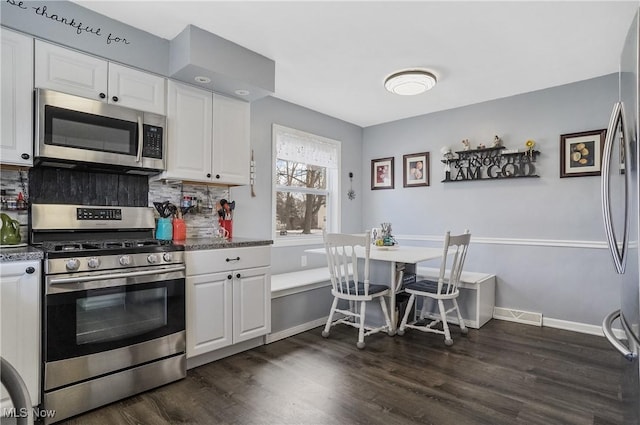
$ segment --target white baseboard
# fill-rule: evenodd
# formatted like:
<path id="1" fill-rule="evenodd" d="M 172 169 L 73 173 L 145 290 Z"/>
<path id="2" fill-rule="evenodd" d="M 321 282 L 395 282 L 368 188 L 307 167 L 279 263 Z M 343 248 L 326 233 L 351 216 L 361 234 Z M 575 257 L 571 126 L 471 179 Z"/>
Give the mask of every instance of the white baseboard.
<path id="1" fill-rule="evenodd" d="M 600 336 L 604 336 L 604 334 L 601 326 L 594 325 L 549 318 L 543 318 L 543 326 L 582 333 Z M 619 339 L 627 339 L 623 329 L 613 329 L 614 335 Z"/>
<path id="2" fill-rule="evenodd" d="M 280 331 L 266 335 L 265 339 L 265 343 L 268 344 L 309 330 L 325 324 L 327 320 L 328 316 L 317 319 L 297 326 Z"/>
<path id="3" fill-rule="evenodd" d="M 510 321 L 525 324 L 548 327 L 605 337 L 601 326 L 588 324 L 545 317 L 543 317 L 541 313 L 527 312 L 500 307 L 494 307 L 494 319 Z M 613 329 L 614 335 L 620 339 L 626 339 L 625 332 L 621 329 Z"/>
<path id="4" fill-rule="evenodd" d="M 497 320 L 503 320 L 537 326 L 542 326 L 582 333 L 600 336 L 604 336 L 601 326 L 550 318 L 543 318 L 541 313 L 523 312 L 511 309 L 497 308 L 499 313 L 503 310 L 509 310 L 509 315 L 503 314 L 494 314 L 493 318 Z M 266 335 L 265 342 L 267 344 L 307 331 L 325 324 L 328 316 L 321 318 L 280 331 Z M 623 329 L 613 329 L 615 336 L 620 339 L 626 339 Z M 477 323 L 465 320 L 465 324 L 471 328 L 478 328 Z M 540 318 L 540 322 L 530 319 L 533 317 L 538 317 L 538 314 Z M 513 315 L 513 312 L 522 313 L 528 313 L 524 315 Z M 450 322 L 457 324 L 457 320 L 450 320 Z M 532 313 L 536 316 L 531 316 Z"/>

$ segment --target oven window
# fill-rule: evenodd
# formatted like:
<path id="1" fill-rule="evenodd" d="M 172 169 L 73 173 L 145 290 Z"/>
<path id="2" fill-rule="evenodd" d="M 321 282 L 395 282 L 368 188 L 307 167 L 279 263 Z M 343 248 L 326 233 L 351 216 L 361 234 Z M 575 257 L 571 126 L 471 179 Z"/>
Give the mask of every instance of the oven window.
<path id="1" fill-rule="evenodd" d="M 44 355 L 47 362 L 93 354 L 144 342 L 176 333 L 185 330 L 185 278 L 145 283 L 45 295 L 45 339 Z"/>
<path id="2" fill-rule="evenodd" d="M 97 151 L 131 155 L 135 155 L 137 146 L 136 135 L 138 125 L 134 122 L 69 110 L 48 105 L 45 109 L 45 144 Z"/>
<path id="3" fill-rule="evenodd" d="M 155 288 L 132 292 L 101 295 L 76 300 L 76 341 L 78 345 L 89 344 L 117 340 L 147 333 L 147 332 L 167 325 L 167 288 Z"/>

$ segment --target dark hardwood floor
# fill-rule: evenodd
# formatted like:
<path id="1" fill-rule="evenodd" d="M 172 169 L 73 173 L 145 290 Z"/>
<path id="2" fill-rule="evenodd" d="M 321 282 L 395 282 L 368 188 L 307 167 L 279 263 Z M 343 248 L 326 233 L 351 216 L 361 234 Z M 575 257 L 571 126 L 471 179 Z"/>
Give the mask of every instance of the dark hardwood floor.
<path id="1" fill-rule="evenodd" d="M 613 425 L 622 423 L 619 384 L 623 360 L 604 338 L 549 328 L 542 328 L 502 321 L 492 320 L 480 330 L 471 330 L 465 338 L 453 327 L 454 346 L 446 347 L 441 336 L 410 330 L 403 336 L 390 337 L 381 333 L 367 338 L 365 351 L 356 349 L 357 330 L 346 326 L 334 327 L 328 340 L 321 337 L 319 328 L 190 370 L 185 379 L 84 414 L 62 423 L 69 425 L 140 424 L 406 424 L 462 425 L 467 424 Z"/>

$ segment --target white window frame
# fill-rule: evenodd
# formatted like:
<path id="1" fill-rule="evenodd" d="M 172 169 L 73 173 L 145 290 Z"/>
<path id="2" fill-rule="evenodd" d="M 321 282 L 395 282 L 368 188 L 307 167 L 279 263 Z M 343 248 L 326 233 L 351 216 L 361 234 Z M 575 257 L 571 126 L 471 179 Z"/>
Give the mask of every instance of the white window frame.
<path id="1" fill-rule="evenodd" d="M 326 203 L 327 211 L 327 231 L 332 232 L 339 233 L 341 229 L 340 202 L 341 172 L 341 142 L 337 140 L 332 139 L 273 123 L 272 128 L 272 217 L 272 239 L 275 247 L 291 246 L 314 245 L 322 243 L 322 235 L 297 236 L 288 238 L 286 237 L 280 237 L 276 224 L 276 203 L 277 191 L 282 188 L 277 185 L 276 173 L 277 139 L 279 132 L 285 131 L 289 133 L 298 133 L 302 138 L 317 140 L 318 142 L 332 144 L 336 146 L 337 156 L 337 169 L 327 168 L 327 188 L 326 193 L 327 199 Z M 318 190 L 302 188 L 291 188 L 295 192 L 308 192 L 316 194 Z"/>

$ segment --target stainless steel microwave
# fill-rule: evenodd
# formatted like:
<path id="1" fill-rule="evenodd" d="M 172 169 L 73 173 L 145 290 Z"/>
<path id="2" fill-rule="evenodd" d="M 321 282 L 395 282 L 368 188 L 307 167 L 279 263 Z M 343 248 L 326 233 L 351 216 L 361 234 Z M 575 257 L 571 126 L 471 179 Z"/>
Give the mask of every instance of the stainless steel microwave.
<path id="1" fill-rule="evenodd" d="M 34 157 L 36 164 L 70 168 L 79 167 L 106 170 L 117 170 L 133 174 L 155 174 L 165 169 L 166 135 L 165 137 L 166 117 L 120 106 L 45 89 L 36 89 L 35 96 L 36 107 Z"/>

